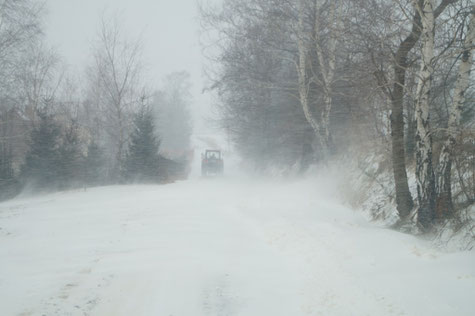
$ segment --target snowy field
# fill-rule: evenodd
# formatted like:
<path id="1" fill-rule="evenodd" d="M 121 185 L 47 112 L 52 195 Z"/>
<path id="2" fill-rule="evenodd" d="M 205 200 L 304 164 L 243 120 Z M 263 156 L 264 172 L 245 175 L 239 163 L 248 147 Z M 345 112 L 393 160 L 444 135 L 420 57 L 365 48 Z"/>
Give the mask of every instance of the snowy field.
<path id="1" fill-rule="evenodd" d="M 196 179 L 163 186 L 119 186 L 99 188 L 18 199 L 0 204 L 0 315 L 161 315 L 165 316 L 234 315 L 283 315 L 472 315 L 475 310 L 475 252 L 455 253 L 442 253 L 430 248 L 429 244 L 416 238 L 370 224 L 359 214 L 338 203 L 328 182 L 316 179 L 285 182 L 252 181 L 243 178 L 225 179 Z"/>

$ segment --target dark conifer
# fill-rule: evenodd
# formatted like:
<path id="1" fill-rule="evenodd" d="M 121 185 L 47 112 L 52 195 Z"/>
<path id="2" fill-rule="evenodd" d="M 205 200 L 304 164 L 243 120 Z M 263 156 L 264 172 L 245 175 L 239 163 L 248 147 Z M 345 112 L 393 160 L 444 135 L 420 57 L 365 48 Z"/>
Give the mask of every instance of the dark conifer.
<path id="1" fill-rule="evenodd" d="M 3 143 L 0 143 L 0 200 L 6 199 L 12 197 L 18 193 L 19 186 L 15 174 L 13 167 L 13 159 L 10 147 Z"/>
<path id="2" fill-rule="evenodd" d="M 60 154 L 58 152 L 61 134 L 60 128 L 54 120 L 53 116 L 43 112 L 38 112 L 39 122 L 31 133 L 30 140 L 30 148 L 26 156 L 25 163 L 22 169 L 22 179 L 38 188 L 45 189 L 56 189 L 58 186 L 58 166 Z"/>
<path id="3" fill-rule="evenodd" d="M 148 182 L 154 182 L 159 180 L 159 174 L 158 170 L 159 156 L 158 152 L 160 144 L 155 135 L 155 131 L 153 115 L 149 109 L 144 106 L 136 115 L 134 121 L 134 128 L 130 137 L 130 143 L 125 164 L 125 180 L 129 182 L 131 181 Z"/>
<path id="4" fill-rule="evenodd" d="M 105 169 L 105 160 L 103 152 L 99 145 L 93 140 L 88 147 L 87 155 L 84 160 L 84 181 L 87 186 L 93 186 L 100 185 L 105 183 L 104 179 L 106 178 Z"/>
<path id="5" fill-rule="evenodd" d="M 80 182 L 81 170 L 81 164 L 83 157 L 80 146 L 81 146 L 79 137 L 77 124 L 73 121 L 65 131 L 62 137 L 61 144 L 58 149 L 58 179 L 60 188 L 64 189 L 72 187 L 75 183 L 76 185 Z"/>

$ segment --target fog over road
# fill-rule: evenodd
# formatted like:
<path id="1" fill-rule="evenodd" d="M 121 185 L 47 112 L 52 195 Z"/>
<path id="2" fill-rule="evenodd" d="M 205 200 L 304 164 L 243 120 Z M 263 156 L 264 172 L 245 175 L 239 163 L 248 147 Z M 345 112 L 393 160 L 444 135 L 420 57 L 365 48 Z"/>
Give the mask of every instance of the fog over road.
<path id="1" fill-rule="evenodd" d="M 453 254 L 442 253 L 432 249 L 421 240 L 369 224 L 363 216 L 337 202 L 329 179 L 307 179 L 288 181 L 251 180 L 238 178 L 196 179 L 168 185 L 118 186 L 91 189 L 18 199 L 0 204 L 0 291 L 2 315 L 300 315 L 468 315 L 475 306 L 475 256 L 474 252 Z"/>

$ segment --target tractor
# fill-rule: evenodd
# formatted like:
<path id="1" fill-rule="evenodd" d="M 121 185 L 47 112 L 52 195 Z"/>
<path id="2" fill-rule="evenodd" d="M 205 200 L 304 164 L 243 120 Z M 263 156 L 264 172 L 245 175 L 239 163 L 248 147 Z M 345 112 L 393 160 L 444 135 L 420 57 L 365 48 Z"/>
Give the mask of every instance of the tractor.
<path id="1" fill-rule="evenodd" d="M 201 166 L 201 170 L 202 176 L 208 176 L 223 175 L 224 163 L 221 151 L 219 150 L 206 150 L 202 155 Z"/>

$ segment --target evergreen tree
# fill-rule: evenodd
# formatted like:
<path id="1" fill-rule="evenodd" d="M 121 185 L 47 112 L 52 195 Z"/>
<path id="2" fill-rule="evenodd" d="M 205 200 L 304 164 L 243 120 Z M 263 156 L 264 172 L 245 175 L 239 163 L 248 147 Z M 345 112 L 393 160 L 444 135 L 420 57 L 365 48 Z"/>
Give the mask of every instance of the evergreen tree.
<path id="1" fill-rule="evenodd" d="M 158 152 L 160 143 L 157 139 L 155 135 L 154 119 L 151 112 L 148 108 L 144 107 L 136 114 L 134 121 L 134 129 L 130 136 L 130 143 L 125 164 L 125 181 L 135 181 L 154 182 L 159 180 L 159 174 L 158 169 L 159 157 Z"/>
<path id="2" fill-rule="evenodd" d="M 12 197 L 18 193 L 19 187 L 17 179 L 16 179 L 13 167 L 13 161 L 12 156 L 11 149 L 7 147 L 5 143 L 0 143 L 0 200 L 6 199 Z"/>
<path id="3" fill-rule="evenodd" d="M 30 135 L 31 139 L 30 148 L 26 156 L 25 163 L 22 169 L 22 179 L 38 188 L 47 189 L 56 189 L 58 186 L 58 166 L 60 154 L 59 147 L 61 132 L 60 128 L 54 120 L 53 116 L 43 112 L 38 112 L 39 124 L 33 130 Z"/>
<path id="4" fill-rule="evenodd" d="M 81 174 L 81 164 L 82 156 L 80 146 L 80 142 L 77 123 L 73 121 L 63 135 L 61 144 L 58 149 L 59 156 L 58 157 L 58 178 L 59 184 L 62 189 L 68 188 L 79 182 L 79 178 Z"/>
<path id="5" fill-rule="evenodd" d="M 92 141 L 89 145 L 87 155 L 84 160 L 84 180 L 85 184 L 89 186 L 93 186 L 97 185 L 104 184 L 106 162 L 104 158 L 103 151 L 95 141 Z"/>

